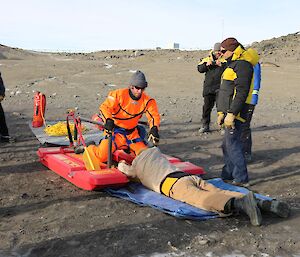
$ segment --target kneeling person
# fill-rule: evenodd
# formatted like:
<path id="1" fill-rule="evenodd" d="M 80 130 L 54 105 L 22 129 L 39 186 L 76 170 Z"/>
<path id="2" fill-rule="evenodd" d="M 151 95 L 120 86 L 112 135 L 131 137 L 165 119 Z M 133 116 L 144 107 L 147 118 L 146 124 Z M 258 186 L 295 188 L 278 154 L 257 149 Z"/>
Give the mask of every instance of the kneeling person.
<path id="1" fill-rule="evenodd" d="M 98 146 L 92 145 L 88 146 L 87 151 L 85 151 L 84 156 L 88 152 L 92 159 L 101 162 L 106 162 L 108 158 L 108 150 L 107 152 L 109 141 L 107 135 L 111 133 L 113 142 L 112 147 L 112 152 L 113 152 L 119 149 L 132 151 L 137 155 L 141 151 L 147 148 L 148 146 L 141 134 L 142 134 L 139 130 L 138 124 L 144 113 L 147 118 L 149 126 L 149 135 L 148 140 L 156 146 L 159 142 L 159 137 L 160 115 L 158 111 L 158 107 L 155 99 L 147 95 L 145 91 L 148 85 L 144 73 L 140 71 L 136 71 L 131 78 L 128 88 L 118 89 L 110 92 L 105 101 L 100 105 L 99 109 L 102 120 L 105 122 L 104 128 L 106 137 L 102 140 Z"/>

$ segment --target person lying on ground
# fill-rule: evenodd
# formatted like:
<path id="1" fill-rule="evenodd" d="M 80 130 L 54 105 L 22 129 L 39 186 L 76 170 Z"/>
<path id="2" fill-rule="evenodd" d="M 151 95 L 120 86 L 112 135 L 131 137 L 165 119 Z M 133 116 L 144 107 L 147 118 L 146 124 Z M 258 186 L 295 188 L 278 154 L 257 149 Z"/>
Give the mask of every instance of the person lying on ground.
<path id="1" fill-rule="evenodd" d="M 266 200 L 256 199 L 252 191 L 245 195 L 241 193 L 227 190 L 223 190 L 216 187 L 197 176 L 188 174 L 179 170 L 170 164 L 157 147 L 151 147 L 143 150 L 136 156 L 131 165 L 121 162 L 118 165 L 118 169 L 126 175 L 130 179 L 138 179 L 146 188 L 169 197 L 208 211 L 215 212 L 223 216 L 227 216 L 240 211 L 246 214 L 250 219 L 251 224 L 258 227 L 262 222 L 262 218 L 260 210 L 274 213 L 281 217 L 288 217 L 290 210 L 288 205 L 283 202 L 275 200 Z"/>

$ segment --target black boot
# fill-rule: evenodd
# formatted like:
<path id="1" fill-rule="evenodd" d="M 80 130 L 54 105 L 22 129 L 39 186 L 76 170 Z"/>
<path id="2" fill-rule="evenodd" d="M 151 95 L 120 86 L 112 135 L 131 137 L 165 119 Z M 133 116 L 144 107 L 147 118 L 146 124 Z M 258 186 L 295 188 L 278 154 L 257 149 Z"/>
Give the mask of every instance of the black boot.
<path id="1" fill-rule="evenodd" d="M 259 209 L 256 202 L 253 192 L 250 191 L 248 194 L 241 198 L 234 198 L 233 205 L 234 209 L 239 210 L 245 213 L 250 219 L 251 224 L 255 226 L 260 226 L 262 221 L 262 217 Z"/>
<path id="2" fill-rule="evenodd" d="M 256 199 L 258 207 L 263 211 L 273 213 L 280 217 L 285 218 L 287 218 L 290 214 L 290 208 L 288 204 L 287 203 L 276 200 L 268 200 Z"/>
<path id="3" fill-rule="evenodd" d="M 83 145 L 79 145 L 81 146 L 76 146 L 74 149 L 74 153 L 76 154 L 80 154 L 84 152 L 84 150 L 85 150 Z"/>
<path id="4" fill-rule="evenodd" d="M 83 145 L 78 145 L 80 146 L 76 146 L 74 149 L 74 153 L 76 154 L 80 154 L 83 153 L 85 149 Z M 89 145 L 95 145 L 97 144 L 93 141 L 89 141 L 87 142 L 86 143 L 87 148 Z"/>
<path id="5" fill-rule="evenodd" d="M 206 133 L 210 132 L 209 125 L 210 124 L 203 124 L 201 128 L 199 129 L 199 133 Z"/>
<path id="6" fill-rule="evenodd" d="M 0 142 L 3 143 L 1 142 L 6 143 L 14 143 L 15 142 L 15 138 L 12 137 L 7 135 L 1 135 L 0 138 Z"/>

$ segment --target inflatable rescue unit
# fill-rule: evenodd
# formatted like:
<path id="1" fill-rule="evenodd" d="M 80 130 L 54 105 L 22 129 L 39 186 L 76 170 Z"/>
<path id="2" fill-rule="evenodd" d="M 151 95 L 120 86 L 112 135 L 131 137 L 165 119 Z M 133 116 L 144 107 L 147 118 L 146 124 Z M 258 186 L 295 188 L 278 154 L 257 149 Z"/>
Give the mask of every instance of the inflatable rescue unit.
<path id="1" fill-rule="evenodd" d="M 73 111 L 67 115 L 67 121 L 68 135 L 70 143 L 70 147 L 64 146 L 42 147 L 38 149 L 37 154 L 39 157 L 41 163 L 79 188 L 86 190 L 95 190 L 107 187 L 120 187 L 126 185 L 129 181 L 125 175 L 112 165 L 117 163 L 122 160 L 126 161 L 129 164 L 131 164 L 135 156 L 127 153 L 122 150 L 118 150 L 111 154 L 112 135 L 108 136 L 110 141 L 108 150 L 109 154 L 108 163 L 100 163 L 99 167 L 87 170 L 86 161 L 83 154 L 78 154 L 74 153 L 74 146 L 81 145 L 86 148 L 86 146 L 81 129 L 81 121 L 93 123 L 99 126 L 103 126 L 103 123 L 94 119 L 90 120 L 80 117 L 75 117 Z M 177 158 L 165 155 L 169 162 L 180 170 L 190 174 L 205 174 L 204 169 L 189 162 L 184 162 Z M 70 130 L 69 121 L 70 117 L 73 121 L 75 126 L 74 139 Z"/>
<path id="2" fill-rule="evenodd" d="M 81 154 L 75 154 L 73 148 L 65 147 L 49 147 L 47 148 L 40 148 L 37 153 L 42 164 L 59 175 L 78 187 L 85 190 L 95 190 L 107 187 L 119 187 L 123 186 L 129 182 L 126 176 L 116 168 L 112 167 L 108 169 L 106 165 L 102 165 L 101 170 L 95 170 L 87 171 Z M 190 174 L 205 174 L 204 169 L 189 162 L 182 162 L 180 159 L 166 155 L 166 156 L 170 163 L 181 170 Z M 113 153 L 113 160 L 117 162 L 124 159 L 126 162 L 131 163 L 134 158 L 132 155 L 128 154 L 121 150 L 118 150 Z"/>
<path id="3" fill-rule="evenodd" d="M 37 153 L 40 159 L 41 163 L 59 175 L 75 185 L 80 188 L 86 190 L 93 190 L 100 189 L 106 187 L 111 187 L 122 186 L 129 182 L 126 176 L 115 168 L 107 168 L 103 165 L 100 170 L 87 171 L 84 163 L 82 159 L 82 155 L 75 154 L 73 148 L 63 147 L 49 147 L 47 148 L 40 148 Z"/>

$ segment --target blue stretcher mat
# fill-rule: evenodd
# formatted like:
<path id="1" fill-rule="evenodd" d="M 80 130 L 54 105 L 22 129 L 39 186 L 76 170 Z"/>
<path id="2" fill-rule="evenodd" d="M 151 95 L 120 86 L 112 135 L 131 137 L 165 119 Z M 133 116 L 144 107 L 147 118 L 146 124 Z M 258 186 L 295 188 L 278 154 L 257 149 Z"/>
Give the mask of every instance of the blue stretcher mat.
<path id="1" fill-rule="evenodd" d="M 192 206 L 188 204 L 170 198 L 160 194 L 152 191 L 146 188 L 139 183 L 133 183 L 133 182 L 124 187 L 118 189 L 108 188 L 103 190 L 113 196 L 128 200 L 142 206 L 148 206 L 159 210 L 163 212 L 179 218 L 191 219 L 198 220 L 204 220 L 219 217 L 219 215 L 215 213 L 206 211 Z M 235 186 L 224 182 L 219 178 L 214 178 L 206 181 L 222 189 L 244 193 L 248 193 L 248 189 L 240 187 Z M 262 199 L 267 199 L 271 200 L 272 198 L 264 196 L 259 194 L 255 194 L 256 197 Z"/>

